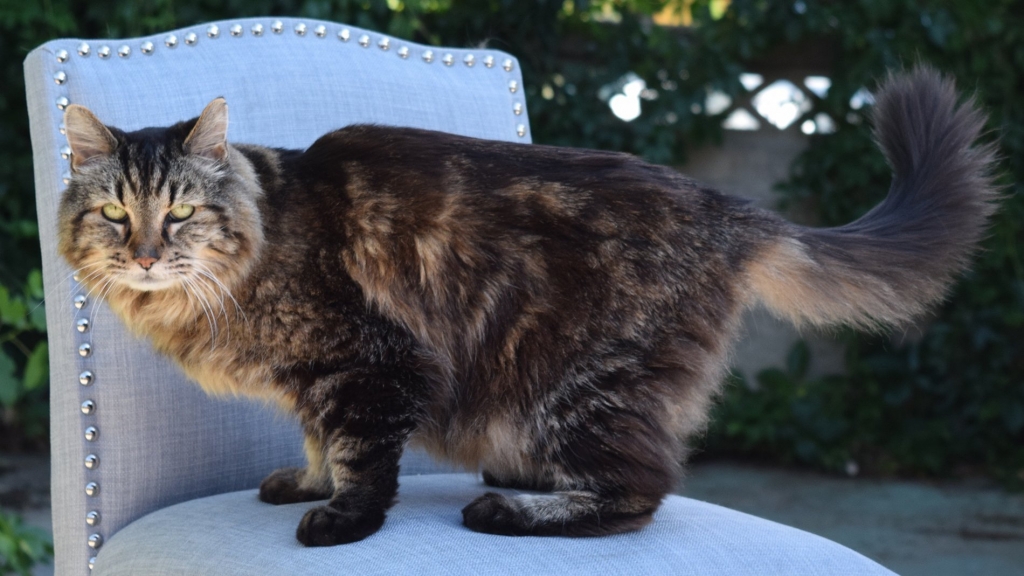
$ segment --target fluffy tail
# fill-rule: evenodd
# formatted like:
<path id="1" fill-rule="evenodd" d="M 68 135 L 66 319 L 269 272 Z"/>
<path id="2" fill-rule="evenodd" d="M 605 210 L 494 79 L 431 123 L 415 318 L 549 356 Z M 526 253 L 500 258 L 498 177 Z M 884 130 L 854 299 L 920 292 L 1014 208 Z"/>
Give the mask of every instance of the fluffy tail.
<path id="1" fill-rule="evenodd" d="M 920 67 L 906 74 L 890 75 L 877 95 L 873 119 L 876 139 L 894 171 L 892 185 L 884 201 L 855 222 L 835 229 L 811 229 L 788 224 L 748 268 L 752 290 L 770 309 L 795 321 L 819 324 L 848 323 L 864 326 L 899 325 L 943 298 L 952 279 L 967 267 L 982 238 L 998 197 L 992 174 L 996 147 L 975 144 L 986 119 L 971 99 L 959 105 L 954 83 L 931 68 Z"/>

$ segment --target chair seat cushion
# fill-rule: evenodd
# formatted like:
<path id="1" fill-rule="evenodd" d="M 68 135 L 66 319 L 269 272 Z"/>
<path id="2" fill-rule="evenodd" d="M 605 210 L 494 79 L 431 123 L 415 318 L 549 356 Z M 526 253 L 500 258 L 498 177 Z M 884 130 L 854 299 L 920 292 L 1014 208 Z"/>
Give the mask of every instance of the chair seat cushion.
<path id="1" fill-rule="evenodd" d="M 214 576 L 392 574 L 443 575 L 468 574 L 667 574 L 744 576 L 749 575 L 892 575 L 887 569 L 849 549 L 819 536 L 711 504 L 676 496 L 667 497 L 651 524 L 637 532 L 599 538 L 505 537 L 475 533 L 461 525 L 461 508 L 489 488 L 471 474 L 435 474 L 402 477 L 398 503 L 392 509 L 382 530 L 360 542 L 327 548 L 304 548 L 295 540 L 295 530 L 302 516 L 314 503 L 274 506 L 259 502 L 254 490 L 222 494 L 177 504 L 140 518 L 114 535 L 99 553 L 93 574 L 99 576 L 209 575 Z"/>

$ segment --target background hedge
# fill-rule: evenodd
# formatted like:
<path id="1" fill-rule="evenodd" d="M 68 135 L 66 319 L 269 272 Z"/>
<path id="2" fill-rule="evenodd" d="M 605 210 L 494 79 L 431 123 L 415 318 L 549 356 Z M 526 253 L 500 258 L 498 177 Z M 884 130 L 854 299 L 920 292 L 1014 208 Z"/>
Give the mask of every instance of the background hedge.
<path id="1" fill-rule="evenodd" d="M 1011 0 L 948 0 L 940 2 L 881 0 L 811 1 L 723 0 L 538 0 L 199 0 L 7 2 L 0 10 L 0 249 L 0 363 L 1 449 L 45 446 L 47 388 L 45 334 L 29 142 L 21 63 L 28 50 L 54 37 L 125 37 L 147 34 L 215 19 L 276 14 L 342 21 L 422 42 L 455 46 L 490 46 L 516 54 L 522 65 L 535 142 L 623 150 L 663 163 L 683 163 L 688 149 L 720 140 L 722 119 L 699 113 L 709 89 L 744 96 L 737 75 L 763 56 L 807 46 L 827 46 L 832 88 L 815 106 L 838 120 L 836 133 L 820 137 L 795 161 L 788 179 L 778 185 L 786 201 L 828 225 L 848 222 L 877 202 L 889 183 L 888 169 L 872 143 L 861 110 L 851 110 L 849 99 L 860 86 L 870 86 L 889 69 L 924 60 L 957 77 L 991 114 L 991 136 L 1001 141 L 1007 199 L 975 268 L 956 287 L 949 302 L 923 323 L 923 334 L 897 337 L 842 334 L 847 346 L 846 375 L 815 379 L 806 378 L 807 352 L 803 345 L 794 348 L 786 369 L 761 372 L 756 386 L 734 378 L 707 440 L 707 454 L 737 454 L 785 462 L 801 462 L 834 470 L 940 475 L 979 470 L 1012 485 L 1024 485 L 1024 267 L 1020 255 L 1024 205 L 1018 193 L 1024 174 L 1024 3 Z M 642 116 L 629 124 L 613 116 L 599 94 L 629 71 L 641 76 L 658 97 L 644 100 Z M 678 20 L 692 16 L 691 27 L 656 26 L 651 17 L 667 10 Z"/>

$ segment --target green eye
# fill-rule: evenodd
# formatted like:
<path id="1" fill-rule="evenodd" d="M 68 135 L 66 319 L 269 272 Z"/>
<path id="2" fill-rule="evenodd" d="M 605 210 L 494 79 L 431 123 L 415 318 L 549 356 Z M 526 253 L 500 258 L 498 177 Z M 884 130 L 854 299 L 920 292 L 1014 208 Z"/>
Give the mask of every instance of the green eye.
<path id="1" fill-rule="evenodd" d="M 124 222 L 127 218 L 127 214 L 124 208 L 121 207 L 112 203 L 107 203 L 102 208 L 102 213 L 104 217 L 111 221 L 119 223 Z"/>
<path id="2" fill-rule="evenodd" d="M 170 213 L 171 218 L 176 221 L 181 221 L 189 218 L 193 214 L 195 209 L 193 205 L 187 204 L 180 204 L 171 208 Z"/>

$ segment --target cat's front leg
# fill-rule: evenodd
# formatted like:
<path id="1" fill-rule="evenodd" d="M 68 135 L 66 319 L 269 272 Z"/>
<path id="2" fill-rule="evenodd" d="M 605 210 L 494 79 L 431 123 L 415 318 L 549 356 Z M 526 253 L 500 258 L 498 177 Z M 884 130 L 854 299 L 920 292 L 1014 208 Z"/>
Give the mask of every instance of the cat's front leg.
<path id="1" fill-rule="evenodd" d="M 418 407 L 417 394 L 422 389 L 416 376 L 404 374 L 375 375 L 363 373 L 358 375 L 347 374 L 316 385 L 337 388 L 333 398 L 305 413 L 316 415 L 311 427 L 323 433 L 323 461 L 333 483 L 334 491 L 329 503 L 309 510 L 298 525 L 296 538 L 305 546 L 327 546 L 358 541 L 376 532 L 383 524 L 387 510 L 393 505 L 398 487 L 399 460 L 407 440 L 415 426 Z"/>
<path id="2" fill-rule="evenodd" d="M 275 505 L 324 500 L 332 497 L 334 491 L 332 481 L 323 461 L 323 449 L 318 439 L 314 436 L 307 434 L 305 444 L 308 464 L 306 468 L 287 467 L 275 470 L 262 481 L 259 488 L 259 499 L 264 502 Z"/>

